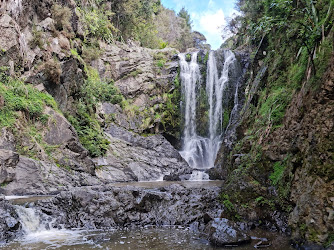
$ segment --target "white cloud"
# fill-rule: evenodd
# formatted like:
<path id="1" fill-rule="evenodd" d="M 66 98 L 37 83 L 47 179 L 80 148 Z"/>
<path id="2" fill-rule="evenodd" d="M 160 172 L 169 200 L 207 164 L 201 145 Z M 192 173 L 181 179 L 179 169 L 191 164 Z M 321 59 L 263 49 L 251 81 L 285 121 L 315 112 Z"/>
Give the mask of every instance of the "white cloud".
<path id="1" fill-rule="evenodd" d="M 223 10 L 219 9 L 214 11 L 213 10 L 209 10 L 205 12 L 201 13 L 196 13 L 198 12 L 191 13 L 191 17 L 193 21 L 193 30 L 196 30 L 202 33 L 206 36 L 207 40 L 208 43 L 211 44 L 213 49 L 217 49 L 221 44 L 222 43 L 221 32 L 221 27 L 226 24 L 225 16 Z M 211 0 L 209 3 L 210 4 Z"/>
<path id="2" fill-rule="evenodd" d="M 219 27 L 220 27 L 226 23 L 224 13 L 222 9 L 220 9 L 215 12 L 206 12 L 202 15 L 201 16 L 199 22 L 201 28 L 211 34 L 215 34 L 220 33 L 220 31 Z"/>

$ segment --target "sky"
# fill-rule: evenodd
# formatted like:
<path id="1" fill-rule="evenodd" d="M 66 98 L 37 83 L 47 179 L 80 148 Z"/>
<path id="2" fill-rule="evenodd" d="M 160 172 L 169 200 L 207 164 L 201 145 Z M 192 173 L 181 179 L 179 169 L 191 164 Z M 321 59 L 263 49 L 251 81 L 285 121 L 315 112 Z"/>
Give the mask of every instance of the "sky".
<path id="1" fill-rule="evenodd" d="M 203 34 L 204 34 L 207 39 L 207 43 L 211 45 L 213 50 L 219 48 L 223 41 L 221 35 L 222 31 L 221 27 L 226 24 L 226 20 L 233 15 L 236 11 L 234 9 L 236 0 L 161 0 L 162 4 L 166 7 L 175 10 L 177 14 L 183 6 L 187 10 L 191 17 L 193 27 L 193 30 L 198 31 Z"/>

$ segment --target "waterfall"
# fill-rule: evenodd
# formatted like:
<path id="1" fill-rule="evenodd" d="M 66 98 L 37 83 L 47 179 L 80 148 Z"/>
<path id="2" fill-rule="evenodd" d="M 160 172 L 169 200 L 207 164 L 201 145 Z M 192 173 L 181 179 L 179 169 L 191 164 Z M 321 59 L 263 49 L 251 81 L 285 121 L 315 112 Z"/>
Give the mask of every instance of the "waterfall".
<path id="1" fill-rule="evenodd" d="M 197 96 L 202 83 L 201 77 L 200 68 L 197 62 L 198 52 L 192 53 L 190 62 L 187 62 L 185 54 L 180 54 L 180 74 L 182 89 L 182 94 L 184 97 L 184 101 L 182 104 L 184 115 L 184 128 L 182 141 L 183 145 L 180 154 L 194 170 L 190 180 L 199 180 L 208 179 L 208 175 L 204 171 L 213 167 L 221 142 L 221 138 L 223 131 L 223 126 L 222 128 L 224 110 L 223 107 L 223 100 L 225 96 L 225 90 L 230 81 L 229 75 L 236 61 L 235 55 L 229 50 L 224 51 L 224 63 L 220 78 L 215 56 L 213 51 L 210 52 L 207 64 L 206 93 L 209 107 L 208 112 L 208 136 L 204 137 L 198 135 L 196 128 L 197 116 L 196 118 Z M 236 93 L 233 99 L 238 99 L 238 90 L 236 85 Z M 238 100 L 234 100 L 234 106 L 238 105 Z M 232 112 L 235 112 L 234 107 Z"/>
<path id="2" fill-rule="evenodd" d="M 78 241 L 81 235 L 81 231 L 77 230 L 70 230 L 54 228 L 55 220 L 49 216 L 38 211 L 33 207 L 26 207 L 18 205 L 14 205 L 19 218 L 19 220 L 23 231 L 24 239 L 20 239 L 27 244 L 42 242 L 48 244 L 53 244 L 57 245 L 59 243 L 73 244 Z"/>

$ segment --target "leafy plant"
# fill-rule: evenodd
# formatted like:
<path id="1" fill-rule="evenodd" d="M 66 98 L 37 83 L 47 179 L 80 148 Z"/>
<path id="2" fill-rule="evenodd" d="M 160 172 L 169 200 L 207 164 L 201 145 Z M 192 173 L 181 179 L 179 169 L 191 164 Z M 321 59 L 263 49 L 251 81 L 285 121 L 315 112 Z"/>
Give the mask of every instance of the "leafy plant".
<path id="1" fill-rule="evenodd" d="M 95 69 L 89 69 L 88 78 L 82 87 L 79 94 L 79 99 L 76 104 L 76 115 L 67 115 L 68 119 L 75 128 L 78 134 L 80 141 L 89 152 L 92 157 L 96 157 L 104 155 L 108 148 L 110 142 L 106 139 L 102 128 L 96 116 L 96 110 L 98 102 L 109 102 L 114 104 L 119 103 L 124 99 L 112 82 L 105 82 L 101 81 Z"/>
<path id="2" fill-rule="evenodd" d="M 26 85 L 22 82 L 11 78 L 6 76 L 6 72 L 0 71 L 0 96 L 2 96 L 4 100 L 4 106 L 0 110 L 0 127 L 11 127 L 15 122 L 18 116 L 17 111 L 21 111 L 27 119 L 32 120 L 45 120 L 46 116 L 43 113 L 45 106 L 49 106 L 57 110 L 57 105 L 52 96 L 45 93 L 39 91 L 31 85 Z"/>
<path id="3" fill-rule="evenodd" d="M 117 33 L 117 29 L 114 26 L 110 21 L 111 16 L 112 17 L 113 13 L 109 11 L 104 11 L 100 9 L 92 8 L 79 9 L 78 10 L 81 16 L 81 19 L 85 26 L 85 36 L 89 37 L 93 37 L 101 39 L 108 43 L 112 43 L 114 41 L 114 37 L 113 33 Z"/>

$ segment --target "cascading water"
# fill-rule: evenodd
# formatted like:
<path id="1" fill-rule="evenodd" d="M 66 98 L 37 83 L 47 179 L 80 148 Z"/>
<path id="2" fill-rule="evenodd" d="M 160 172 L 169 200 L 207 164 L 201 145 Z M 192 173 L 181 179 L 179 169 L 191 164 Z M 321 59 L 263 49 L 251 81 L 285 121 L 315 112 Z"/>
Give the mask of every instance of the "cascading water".
<path id="1" fill-rule="evenodd" d="M 187 62 L 185 54 L 179 54 L 181 72 L 180 73 L 184 103 L 183 102 L 184 116 L 183 147 L 180 154 L 194 170 L 190 180 L 204 180 L 210 178 L 204 171 L 213 167 L 221 142 L 221 136 L 223 132 L 222 124 L 223 120 L 223 105 L 224 92 L 229 81 L 229 73 L 236 61 L 233 52 L 226 50 L 224 53 L 224 65 L 219 79 L 217 63 L 213 52 L 210 52 L 207 65 L 206 93 L 208 100 L 209 108 L 208 113 L 209 125 L 207 137 L 199 136 L 196 130 L 196 123 L 197 119 L 196 115 L 197 97 L 201 83 L 201 76 L 199 66 L 197 62 L 197 58 L 198 52 L 192 54 L 190 62 Z M 233 103 L 237 104 L 238 100 Z M 236 93 L 236 98 L 238 97 Z"/>
<path id="2" fill-rule="evenodd" d="M 63 229 L 53 228 L 53 224 L 55 224 L 55 220 L 45 214 L 39 213 L 35 208 L 31 207 L 27 207 L 16 205 L 15 208 L 18 215 L 21 226 L 25 237 L 21 240 L 27 244 L 34 244 L 42 242 L 49 245 L 55 247 L 59 245 L 57 244 L 75 245 L 83 242 L 82 237 L 82 232 L 79 230 L 69 230 Z M 89 243 L 88 241 L 85 243 Z"/>

